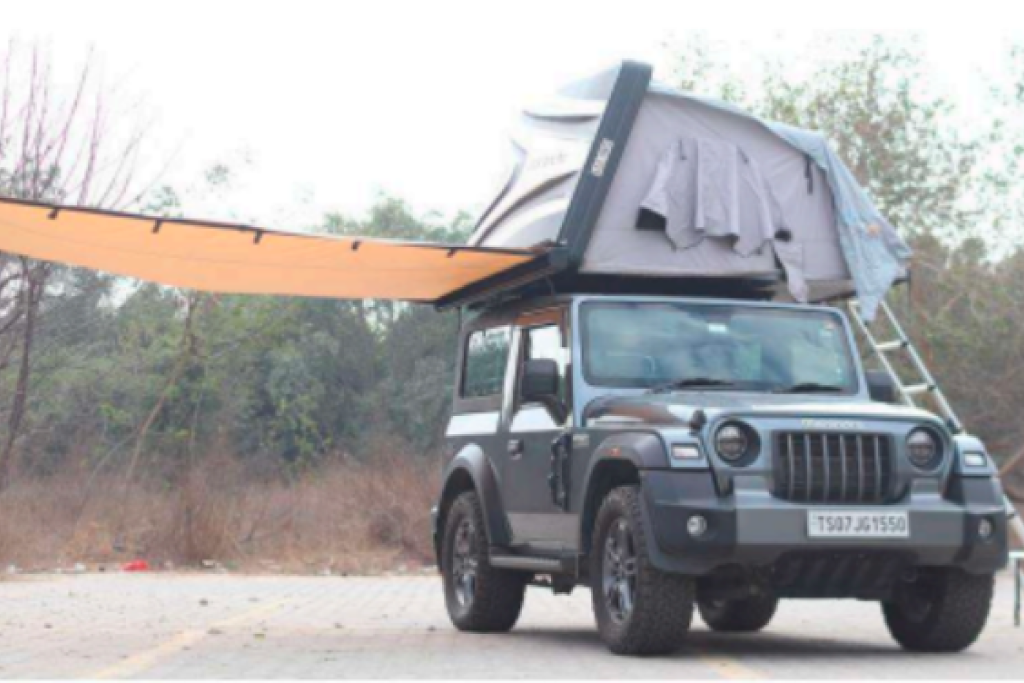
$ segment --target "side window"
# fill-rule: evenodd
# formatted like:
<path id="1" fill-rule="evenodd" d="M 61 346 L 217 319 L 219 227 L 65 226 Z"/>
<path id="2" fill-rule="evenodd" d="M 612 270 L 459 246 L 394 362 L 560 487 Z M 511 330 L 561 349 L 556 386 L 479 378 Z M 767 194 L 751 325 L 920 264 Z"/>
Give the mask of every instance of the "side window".
<path id="1" fill-rule="evenodd" d="M 464 366 L 461 395 L 465 398 L 477 398 L 499 396 L 502 392 L 509 349 L 511 328 L 503 327 L 473 332 L 468 338 Z"/>
<path id="2" fill-rule="evenodd" d="M 565 403 L 567 399 L 567 369 L 569 362 L 569 350 L 563 346 L 562 334 L 559 326 L 552 324 L 524 330 L 525 342 L 524 360 L 545 359 L 553 360 L 558 364 L 559 372 L 559 398 Z"/>

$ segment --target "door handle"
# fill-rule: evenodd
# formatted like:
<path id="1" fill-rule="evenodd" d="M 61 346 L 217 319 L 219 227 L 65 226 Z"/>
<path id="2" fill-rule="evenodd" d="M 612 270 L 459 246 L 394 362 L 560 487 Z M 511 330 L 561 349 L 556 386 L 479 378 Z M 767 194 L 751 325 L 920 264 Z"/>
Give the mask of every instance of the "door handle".
<path id="1" fill-rule="evenodd" d="M 521 439 L 508 440 L 507 449 L 508 455 L 513 459 L 518 459 L 523 455 L 524 443 Z"/>

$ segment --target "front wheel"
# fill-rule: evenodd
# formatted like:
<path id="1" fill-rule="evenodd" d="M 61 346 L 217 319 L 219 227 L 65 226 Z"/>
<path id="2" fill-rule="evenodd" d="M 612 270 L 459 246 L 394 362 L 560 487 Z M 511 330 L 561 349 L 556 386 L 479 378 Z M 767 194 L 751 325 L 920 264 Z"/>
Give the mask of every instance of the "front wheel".
<path id="1" fill-rule="evenodd" d="M 692 619 L 694 599 L 694 581 L 684 576 L 662 572 L 653 566 L 647 553 L 646 536 L 648 532 L 643 523 L 640 489 L 636 486 L 625 486 L 612 490 L 604 500 L 598 513 L 592 538 L 590 571 L 593 605 L 599 631 L 608 648 L 616 654 L 635 655 L 668 654 L 681 648 Z"/>
<path id="2" fill-rule="evenodd" d="M 442 576 L 447 609 L 452 622 L 459 630 L 475 632 L 506 632 L 513 628 L 521 612 L 528 576 L 522 573 L 494 568 L 489 562 L 489 547 L 481 504 L 475 492 L 465 492 L 456 499 L 446 517 L 442 549 Z"/>
<path id="3" fill-rule="evenodd" d="M 895 590 L 892 599 L 883 603 L 883 614 L 891 635 L 904 649 L 922 652 L 957 652 L 966 649 L 978 638 L 984 628 L 989 614 L 994 588 L 993 574 L 973 575 L 958 569 L 946 568 L 926 570 L 913 582 L 900 584 Z"/>

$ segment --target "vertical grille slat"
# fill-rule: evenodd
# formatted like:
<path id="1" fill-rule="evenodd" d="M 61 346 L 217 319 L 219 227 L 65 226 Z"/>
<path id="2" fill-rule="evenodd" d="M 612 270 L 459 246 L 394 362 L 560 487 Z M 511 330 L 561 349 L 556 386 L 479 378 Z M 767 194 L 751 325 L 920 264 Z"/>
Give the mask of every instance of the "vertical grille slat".
<path id="1" fill-rule="evenodd" d="M 858 489 L 857 500 L 863 503 L 865 490 L 865 471 L 864 464 L 863 441 L 862 439 L 858 438 L 856 439 L 857 445 Z"/>
<path id="2" fill-rule="evenodd" d="M 788 445 L 787 451 L 787 461 L 788 467 L 787 471 L 788 493 L 787 498 L 791 500 L 795 499 L 795 479 L 794 475 L 795 471 L 793 435 L 790 434 L 786 436 Z"/>
<path id="3" fill-rule="evenodd" d="M 804 435 L 804 451 L 805 465 L 807 476 L 807 493 L 806 500 L 810 503 L 813 499 L 814 484 L 813 461 L 810 450 L 811 435 Z"/>
<path id="4" fill-rule="evenodd" d="M 893 480 L 891 437 L 881 434 L 839 433 L 835 432 L 780 432 L 773 435 L 773 496 L 795 502 L 818 503 L 883 503 L 890 495 Z"/>
<path id="5" fill-rule="evenodd" d="M 831 487 L 831 480 L 828 476 L 828 434 L 821 435 L 821 462 L 824 466 L 824 484 L 821 488 L 821 497 L 824 503 L 828 503 L 828 491 Z"/>
<path id="6" fill-rule="evenodd" d="M 876 435 L 874 438 L 874 451 L 875 477 L 877 497 L 881 498 L 883 495 L 883 481 L 884 477 L 881 459 L 881 437 Z"/>

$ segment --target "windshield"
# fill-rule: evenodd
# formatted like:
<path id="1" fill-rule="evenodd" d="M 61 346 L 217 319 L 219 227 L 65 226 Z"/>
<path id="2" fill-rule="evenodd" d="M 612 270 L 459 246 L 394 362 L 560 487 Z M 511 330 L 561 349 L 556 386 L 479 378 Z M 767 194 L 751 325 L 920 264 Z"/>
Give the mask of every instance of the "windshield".
<path id="1" fill-rule="evenodd" d="M 661 391 L 678 389 L 849 394 L 857 390 L 857 380 L 845 330 L 838 314 L 821 311 L 777 309 L 738 305 L 648 302 L 636 303 L 590 302 L 582 306 L 582 326 L 585 376 L 591 385 L 643 388 Z"/>

